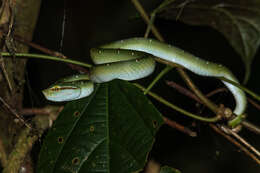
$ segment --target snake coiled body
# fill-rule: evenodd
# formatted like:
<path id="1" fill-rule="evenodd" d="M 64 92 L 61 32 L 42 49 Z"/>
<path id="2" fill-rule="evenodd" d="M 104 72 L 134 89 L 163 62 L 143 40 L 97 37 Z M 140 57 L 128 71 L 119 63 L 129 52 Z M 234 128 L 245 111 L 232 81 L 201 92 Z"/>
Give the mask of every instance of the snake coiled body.
<path id="1" fill-rule="evenodd" d="M 207 61 L 206 61 L 180 49 L 171 45 L 166 44 L 152 39 L 138 38 L 131 38 L 124 40 L 118 41 L 102 46 L 101 45 L 101 49 L 91 49 L 91 56 L 94 62 L 98 66 L 94 66 L 91 70 L 89 78 L 92 82 L 96 83 L 100 83 L 109 81 L 115 79 L 130 80 L 134 80 L 139 79 L 145 77 L 149 75 L 153 72 L 155 67 L 155 63 L 152 57 L 154 56 L 161 59 L 178 64 L 195 73 L 202 76 L 217 77 L 223 77 L 228 79 L 234 82 L 239 83 L 235 76 L 232 73 L 232 72 L 222 65 Z M 235 86 L 224 81 L 222 81 L 232 93 L 234 97 L 236 102 L 236 106 L 233 112 L 238 115 L 243 114 L 245 110 L 246 106 L 246 97 L 244 92 L 240 89 Z M 51 100 L 50 98 L 50 94 L 45 91 L 46 98 Z M 62 100 L 66 102 L 66 99 Z M 51 99 L 54 101 L 56 99 Z"/>
<path id="2" fill-rule="evenodd" d="M 138 79 L 143 78 L 149 75 L 154 71 L 155 67 L 155 62 L 154 58 L 150 55 L 142 52 L 116 49 L 91 49 L 91 57 L 93 61 L 97 66 L 93 67 L 90 71 L 90 78 L 93 82 L 97 83 L 101 83 L 110 81 L 114 79 L 118 79 L 125 80 L 129 81 Z"/>

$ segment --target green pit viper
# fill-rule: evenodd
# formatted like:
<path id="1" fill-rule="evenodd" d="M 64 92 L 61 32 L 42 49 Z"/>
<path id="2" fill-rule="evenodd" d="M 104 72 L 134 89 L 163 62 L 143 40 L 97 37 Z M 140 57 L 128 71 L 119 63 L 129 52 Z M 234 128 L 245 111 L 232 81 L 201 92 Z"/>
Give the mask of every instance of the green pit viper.
<path id="1" fill-rule="evenodd" d="M 96 66 L 92 67 L 89 74 L 84 74 L 74 75 L 60 80 L 43 91 L 43 93 L 48 100 L 58 102 L 76 100 L 90 95 L 94 89 L 94 83 L 101 83 L 110 81 L 114 79 L 120 79 L 129 81 L 143 78 L 153 73 L 155 66 L 155 62 L 154 57 L 156 57 L 179 65 L 201 76 L 218 77 L 223 77 L 239 84 L 239 82 L 229 69 L 220 64 L 218 64 L 201 59 L 191 54 L 171 45 L 160 42 L 152 39 L 140 38 L 132 38 L 118 41 L 104 45 L 99 48 L 95 48 L 91 49 L 91 58 Z M 229 83 L 222 81 L 234 96 L 236 102 L 236 106 L 233 112 L 237 115 L 240 115 L 244 113 L 246 106 L 246 97 L 244 92 L 237 87 Z"/>

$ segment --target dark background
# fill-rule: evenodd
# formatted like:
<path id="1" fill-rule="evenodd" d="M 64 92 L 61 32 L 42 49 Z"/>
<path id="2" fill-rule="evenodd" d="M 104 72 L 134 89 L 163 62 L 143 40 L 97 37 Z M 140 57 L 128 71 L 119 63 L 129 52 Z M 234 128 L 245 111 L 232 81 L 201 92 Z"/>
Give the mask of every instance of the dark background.
<path id="1" fill-rule="evenodd" d="M 70 58 L 90 63 L 89 54 L 89 49 L 112 41 L 139 36 L 143 36 L 146 26 L 140 18 L 131 1 L 114 0 L 112 1 L 105 0 L 93 1 L 79 0 L 75 1 L 69 0 L 63 1 L 43 0 L 37 27 L 34 34 L 33 42 L 53 50 L 58 51 Z M 203 173 L 235 172 L 239 173 L 250 172 L 255 173 L 260 171 L 259 166 L 247 156 L 222 137 L 216 133 L 204 123 L 197 122 L 178 113 L 154 101 L 154 103 L 158 108 L 162 114 L 187 126 L 198 132 L 198 137 L 192 138 L 180 132 L 165 125 L 160 129 L 150 157 L 153 158 L 163 164 L 167 164 L 180 170 L 184 173 L 192 173 L 196 172 Z M 243 64 L 239 57 L 221 34 L 214 30 L 208 27 L 193 27 L 177 22 L 169 21 L 158 18 L 155 23 L 156 26 L 168 42 L 207 60 L 214 61 L 225 65 L 242 81 L 244 73 L 244 69 Z M 25 106 L 32 107 L 39 107 L 48 104 L 55 104 L 45 100 L 40 91 L 57 80 L 65 76 L 73 74 L 77 72 L 70 69 L 66 64 L 42 60 L 29 60 L 27 66 L 28 82 L 28 86 L 26 90 L 26 97 Z M 206 115 L 210 115 L 210 112 L 202 106 L 196 107 L 195 102 L 166 86 L 165 80 L 171 80 L 185 86 L 182 80 L 176 71 L 172 69 L 152 90 L 175 104 L 189 111 Z M 190 76 L 203 92 L 206 93 L 223 86 L 222 83 L 215 79 L 200 77 L 189 72 Z M 253 63 L 251 77 L 247 87 L 260 94 L 260 84 L 258 81 L 260 70 L 258 67 L 260 63 L 259 54 L 257 54 Z M 232 96 L 228 93 L 221 93 L 211 99 L 218 103 L 224 103 L 227 105 L 234 105 Z M 244 129 L 241 134 L 244 137 L 254 146 L 259 149 L 260 143 L 259 136 L 253 134 Z M 259 125 L 260 121 L 259 112 L 250 105 L 247 111 L 249 115 L 248 119 Z M 155 0 L 141 0 L 142 5 L 149 11 L 157 7 L 161 1 Z M 154 74 L 146 79 L 141 80 L 142 84 L 147 85 L 153 78 L 163 67 L 163 65 L 158 65 Z M 62 33 L 62 25 L 64 18 L 65 13 L 65 24 L 63 42 L 61 47 Z M 196 123 L 195 128 L 190 124 Z M 31 49 L 32 52 L 38 52 L 35 50 Z M 151 33 L 150 37 L 154 37 Z"/>

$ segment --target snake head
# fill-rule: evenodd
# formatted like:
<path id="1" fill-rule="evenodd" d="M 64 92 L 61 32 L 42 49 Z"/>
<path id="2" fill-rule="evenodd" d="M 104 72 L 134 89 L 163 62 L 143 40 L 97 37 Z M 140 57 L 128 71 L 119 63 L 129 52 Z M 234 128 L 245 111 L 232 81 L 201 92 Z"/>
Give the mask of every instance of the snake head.
<path id="1" fill-rule="evenodd" d="M 68 101 L 73 100 L 79 97 L 81 92 L 80 88 L 73 86 L 67 85 L 69 86 L 63 85 L 53 85 L 48 88 L 42 91 L 46 99 L 51 101 L 58 102 Z"/>
<path id="2" fill-rule="evenodd" d="M 42 91 L 46 99 L 50 101 L 57 102 L 61 102 L 75 100 L 85 97 L 89 96 L 93 91 L 94 89 L 94 85 L 92 82 L 88 81 L 78 81 L 74 82 L 56 83 L 55 84 Z"/>

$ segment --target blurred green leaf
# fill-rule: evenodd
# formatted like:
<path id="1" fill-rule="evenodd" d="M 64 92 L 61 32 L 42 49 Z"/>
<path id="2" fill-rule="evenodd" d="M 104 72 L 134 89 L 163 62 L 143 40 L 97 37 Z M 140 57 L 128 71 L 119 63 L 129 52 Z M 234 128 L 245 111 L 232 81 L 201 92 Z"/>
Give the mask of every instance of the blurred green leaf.
<path id="1" fill-rule="evenodd" d="M 157 11 L 160 17 L 167 19 L 174 20 L 178 19 L 185 23 L 193 25 L 205 25 L 210 26 L 222 33 L 242 59 L 245 65 L 246 72 L 245 70 L 244 85 L 250 77 L 250 68 L 251 64 L 259 46 L 260 42 L 260 1 L 252 0 L 202 0 L 198 1 L 194 0 L 165 0 L 164 3 L 165 5 L 160 7 Z"/>
<path id="2" fill-rule="evenodd" d="M 150 151 L 153 143 L 155 134 L 163 122 L 161 115 L 148 99 L 143 94 L 143 93 L 131 84 L 124 81 L 117 80 L 112 82 L 102 84 L 97 86 L 95 91 L 90 97 L 68 103 L 55 122 L 52 128 L 47 135 L 42 146 L 38 163 L 37 172 L 42 173 L 60 173 L 71 172 L 75 173 L 80 172 L 89 173 L 100 172 L 104 173 L 108 172 L 117 173 L 128 173 L 140 170 L 144 167 L 148 152 Z"/>
<path id="3" fill-rule="evenodd" d="M 182 173 L 180 171 L 174 168 L 172 168 L 168 166 L 165 166 L 161 167 L 160 173 Z"/>

